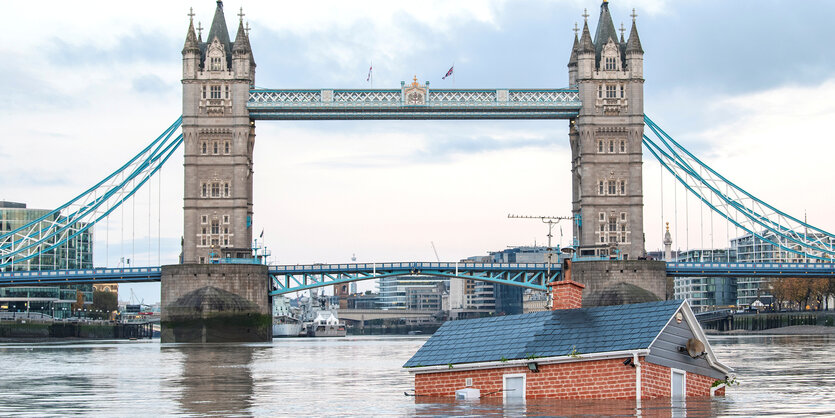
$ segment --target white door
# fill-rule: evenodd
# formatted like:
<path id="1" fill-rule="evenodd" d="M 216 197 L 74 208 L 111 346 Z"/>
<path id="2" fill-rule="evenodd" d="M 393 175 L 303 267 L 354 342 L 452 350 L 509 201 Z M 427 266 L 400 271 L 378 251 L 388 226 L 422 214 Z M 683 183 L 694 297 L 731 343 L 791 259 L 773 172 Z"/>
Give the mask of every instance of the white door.
<path id="1" fill-rule="evenodd" d="M 525 375 L 519 374 L 521 375 L 504 375 L 504 400 L 525 400 Z"/>
<path id="2" fill-rule="evenodd" d="M 683 399 L 686 393 L 685 382 L 685 372 L 682 371 L 672 370 L 671 381 L 671 395 L 673 399 Z"/>

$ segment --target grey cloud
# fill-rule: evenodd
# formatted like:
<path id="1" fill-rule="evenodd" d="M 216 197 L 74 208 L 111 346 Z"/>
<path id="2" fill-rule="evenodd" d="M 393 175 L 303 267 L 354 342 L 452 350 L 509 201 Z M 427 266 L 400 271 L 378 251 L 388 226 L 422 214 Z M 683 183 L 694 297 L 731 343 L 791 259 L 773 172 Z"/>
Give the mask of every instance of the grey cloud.
<path id="1" fill-rule="evenodd" d="M 56 37 L 52 38 L 46 46 L 51 63 L 62 66 L 80 66 L 113 63 L 153 62 L 161 63 L 170 62 L 177 59 L 177 55 L 172 55 L 172 51 L 179 51 L 182 41 L 156 33 L 137 32 L 130 35 L 119 37 L 113 46 L 105 47 L 92 46 L 89 42 L 72 43 Z"/>

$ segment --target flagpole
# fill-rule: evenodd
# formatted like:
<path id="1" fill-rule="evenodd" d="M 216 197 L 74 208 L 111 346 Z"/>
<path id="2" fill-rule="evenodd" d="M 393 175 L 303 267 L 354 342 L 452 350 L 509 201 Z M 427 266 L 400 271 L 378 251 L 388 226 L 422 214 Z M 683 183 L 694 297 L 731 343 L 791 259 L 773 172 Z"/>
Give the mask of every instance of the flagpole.
<path id="1" fill-rule="evenodd" d="M 453 79 L 453 88 L 455 88 L 455 76 L 454 65 L 454 61 L 452 67 L 453 71 L 453 75 L 452 73 Z"/>

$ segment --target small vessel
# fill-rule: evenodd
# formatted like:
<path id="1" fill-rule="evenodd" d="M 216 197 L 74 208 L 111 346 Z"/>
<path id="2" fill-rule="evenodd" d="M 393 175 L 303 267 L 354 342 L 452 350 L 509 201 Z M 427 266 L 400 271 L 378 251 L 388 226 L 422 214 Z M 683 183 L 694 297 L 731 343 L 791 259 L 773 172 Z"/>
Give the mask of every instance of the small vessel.
<path id="1" fill-rule="evenodd" d="M 337 306 L 329 304 L 328 299 L 324 294 L 320 295 L 313 290 L 310 297 L 300 297 L 299 304 L 302 310 L 300 316 L 301 320 L 303 324 L 299 335 L 307 337 L 344 337 L 347 333 L 347 329 L 345 323 L 340 321 L 337 316 Z"/>
<path id="2" fill-rule="evenodd" d="M 273 337 L 296 337 L 300 335 L 302 327 L 302 322 L 290 304 L 289 299 L 283 296 L 277 296 L 273 298 L 273 318 L 272 333 Z"/>
<path id="3" fill-rule="evenodd" d="M 321 310 L 316 312 L 316 316 L 313 321 L 305 324 L 305 329 L 308 337 L 345 337 L 347 332 L 345 324 L 339 321 L 334 311 L 326 310 Z"/>

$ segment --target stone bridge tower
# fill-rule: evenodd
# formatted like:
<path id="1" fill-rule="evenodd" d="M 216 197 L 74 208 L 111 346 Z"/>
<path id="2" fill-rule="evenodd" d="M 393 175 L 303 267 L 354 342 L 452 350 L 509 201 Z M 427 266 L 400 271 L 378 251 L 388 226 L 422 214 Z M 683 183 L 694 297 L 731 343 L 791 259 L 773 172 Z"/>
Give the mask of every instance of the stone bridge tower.
<path id="1" fill-rule="evenodd" d="M 254 125 L 246 108 L 250 88 L 254 85 L 255 64 L 242 13 L 234 43 L 230 39 L 226 24 L 222 1 L 217 1 L 214 18 L 204 43 L 202 34 L 196 35 L 192 19 L 189 26 L 183 51 L 183 116 L 185 189 L 184 194 L 184 232 L 182 254 L 182 263 L 208 263 L 214 258 L 251 258 L 253 199 L 252 179 L 253 169 Z"/>
<path id="2" fill-rule="evenodd" d="M 575 217 L 574 233 L 581 255 L 618 256 L 627 259 L 636 259 L 645 255 L 643 224 L 642 161 L 643 111 L 643 51 L 636 27 L 634 11 L 632 25 L 628 40 L 623 37 L 623 27 L 618 38 L 606 0 L 602 4 L 595 36 L 592 41 L 586 14 L 581 36 L 576 35 L 569 63 L 569 84 L 578 89 L 583 106 L 577 119 L 571 121 L 569 137 L 572 153 L 573 213 Z"/>

